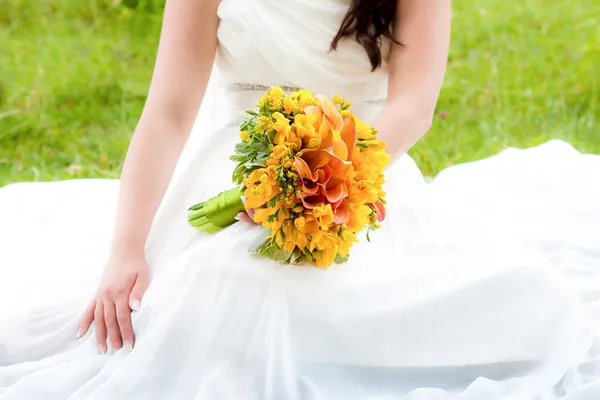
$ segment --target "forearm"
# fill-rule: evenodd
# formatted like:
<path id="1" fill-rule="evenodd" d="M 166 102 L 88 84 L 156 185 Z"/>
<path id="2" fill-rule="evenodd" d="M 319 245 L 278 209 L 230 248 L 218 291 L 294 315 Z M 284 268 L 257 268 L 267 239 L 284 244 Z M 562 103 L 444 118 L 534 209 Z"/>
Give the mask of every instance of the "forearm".
<path id="1" fill-rule="evenodd" d="M 220 2 L 216 0 L 168 0 L 166 4 L 160 42 L 152 80 L 144 110 L 134 134 L 123 167 L 112 249 L 113 253 L 133 252 L 137 255 L 143 253 L 148 234 L 158 208 L 168 187 L 176 165 L 192 127 L 204 95 L 211 72 L 217 47 L 216 35 L 218 24 L 217 8 Z"/>
<path id="2" fill-rule="evenodd" d="M 156 212 L 168 187 L 178 160 L 187 139 L 188 128 L 180 127 L 169 121 L 156 118 L 148 121 L 142 120 L 133 136 L 123 167 L 113 242 L 113 252 L 127 252 L 143 253 L 146 240 Z"/>
<path id="3" fill-rule="evenodd" d="M 382 111 L 376 118 L 374 122 L 374 126 L 378 131 L 378 138 L 383 141 L 387 142 L 387 151 L 391 156 L 391 163 L 394 163 L 397 159 L 408 151 L 431 127 L 432 117 L 433 112 L 424 106 L 420 106 L 418 101 L 402 96 L 387 104 Z"/>
<path id="4" fill-rule="evenodd" d="M 445 74 L 450 40 L 451 16 L 451 0 L 407 0 L 398 2 L 394 36 L 400 44 L 393 44 L 389 64 L 388 103 L 373 125 L 380 131 L 380 139 L 388 142 L 387 150 L 392 156 L 392 163 L 408 151 L 430 128 L 434 112 Z"/>

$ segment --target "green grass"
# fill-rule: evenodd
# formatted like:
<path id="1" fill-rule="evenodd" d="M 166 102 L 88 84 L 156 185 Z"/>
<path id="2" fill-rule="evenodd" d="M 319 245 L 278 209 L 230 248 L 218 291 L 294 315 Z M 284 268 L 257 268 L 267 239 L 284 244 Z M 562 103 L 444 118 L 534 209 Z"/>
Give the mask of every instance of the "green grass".
<path id="1" fill-rule="evenodd" d="M 0 9 L 0 186 L 13 181 L 53 180 L 77 177 L 117 177 L 130 135 L 141 111 L 151 74 L 160 26 L 160 10 L 150 6 L 135 11 L 112 0 L 3 0 Z M 534 146 L 552 138 L 563 138 L 584 152 L 600 153 L 600 3 L 596 0 L 526 0 L 519 2 L 482 1 L 456 2 L 453 41 L 447 77 L 433 130 L 410 151 L 426 175 L 434 175 L 446 166 L 489 156 L 509 146 L 520 147 Z"/>

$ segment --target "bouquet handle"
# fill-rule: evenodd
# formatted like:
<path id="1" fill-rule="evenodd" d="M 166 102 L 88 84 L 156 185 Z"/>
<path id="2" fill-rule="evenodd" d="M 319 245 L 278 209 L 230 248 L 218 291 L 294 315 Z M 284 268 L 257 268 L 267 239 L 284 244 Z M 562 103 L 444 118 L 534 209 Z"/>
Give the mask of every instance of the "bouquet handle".
<path id="1" fill-rule="evenodd" d="M 224 191 L 204 202 L 195 205 L 189 208 L 188 213 L 188 220 L 189 224 L 202 232 L 211 233 L 215 233 L 237 222 L 236 216 L 241 212 L 246 211 L 242 199 L 243 192 L 240 186 L 229 190 Z"/>

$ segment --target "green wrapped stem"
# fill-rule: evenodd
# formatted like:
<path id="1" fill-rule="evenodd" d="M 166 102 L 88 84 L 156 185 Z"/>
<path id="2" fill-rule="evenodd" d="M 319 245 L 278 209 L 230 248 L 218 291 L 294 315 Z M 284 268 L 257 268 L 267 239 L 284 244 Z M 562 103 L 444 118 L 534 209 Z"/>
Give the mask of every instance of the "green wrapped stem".
<path id="1" fill-rule="evenodd" d="M 245 209 L 242 199 L 243 192 L 240 186 L 223 192 L 204 202 L 195 205 L 189 209 L 188 216 L 188 220 L 191 225 L 202 232 L 215 233 L 231 225 L 237 221 L 236 216 Z"/>

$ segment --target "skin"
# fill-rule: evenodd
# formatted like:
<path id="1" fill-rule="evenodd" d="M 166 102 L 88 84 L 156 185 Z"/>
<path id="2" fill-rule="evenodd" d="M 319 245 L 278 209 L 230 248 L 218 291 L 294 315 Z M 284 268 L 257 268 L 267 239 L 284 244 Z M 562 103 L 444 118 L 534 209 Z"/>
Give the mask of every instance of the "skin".
<path id="1" fill-rule="evenodd" d="M 408 151 L 430 128 L 445 74 L 450 43 L 451 19 L 451 0 L 399 0 L 395 24 L 399 28 L 395 33 L 397 39 L 403 46 L 393 44 L 389 65 L 388 102 L 373 124 L 379 132 L 379 138 L 387 142 L 387 151 L 392 155 L 392 163 Z"/>
<path id="2" fill-rule="evenodd" d="M 144 294 L 150 283 L 150 272 L 145 256 L 145 243 L 156 212 L 170 182 L 178 159 L 186 142 L 207 86 L 217 47 L 218 8 L 219 0 L 167 0 L 156 63 L 147 101 L 129 147 L 122 172 L 120 195 L 111 254 L 96 295 L 84 313 L 80 323 L 79 337 L 83 337 L 94 323 L 99 352 L 106 353 L 108 340 L 113 349 L 133 348 L 134 340 L 131 319 L 131 311 L 138 311 Z M 401 156 L 422 136 L 429 130 L 445 73 L 450 39 L 451 0 L 399 0 L 396 21 L 398 39 L 403 45 L 393 45 L 389 63 L 388 102 L 374 122 L 381 139 L 386 141 L 393 160 Z M 239 219 L 252 222 L 244 213 Z"/>

